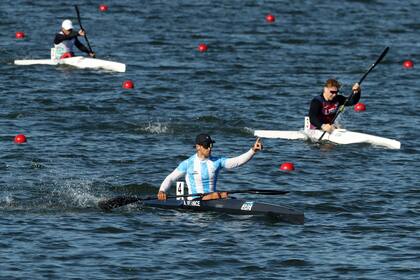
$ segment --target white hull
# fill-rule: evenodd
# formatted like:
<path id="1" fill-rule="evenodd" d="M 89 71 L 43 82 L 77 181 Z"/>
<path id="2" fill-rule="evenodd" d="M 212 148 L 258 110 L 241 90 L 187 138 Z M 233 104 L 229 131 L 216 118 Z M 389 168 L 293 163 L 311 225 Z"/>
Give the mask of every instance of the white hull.
<path id="1" fill-rule="evenodd" d="M 335 129 L 331 134 L 326 132 L 322 139 L 338 144 L 347 144 L 368 143 L 373 145 L 382 146 L 392 149 L 400 149 L 401 143 L 398 141 L 391 139 L 372 135 L 363 133 L 349 131 L 345 129 Z M 310 139 L 314 142 L 318 142 L 318 140 L 321 136 L 323 134 L 323 130 L 305 130 L 304 132 L 308 137 Z"/>
<path id="2" fill-rule="evenodd" d="M 38 64 L 43 65 L 58 65 L 58 63 L 52 60 L 48 59 L 38 59 L 36 60 L 15 60 L 14 63 L 16 65 L 34 65 Z"/>
<path id="3" fill-rule="evenodd" d="M 111 71 L 120 72 L 126 72 L 126 65 L 122 63 L 93 58 L 78 56 L 74 57 L 63 59 L 57 61 L 49 59 L 27 60 L 15 60 L 13 64 L 20 65 L 39 65 L 37 64 L 46 65 L 61 65 L 59 64 L 70 65 L 78 68 L 87 69 L 85 68 L 96 69 L 103 69 Z"/>
<path id="4" fill-rule="evenodd" d="M 372 135 L 363 133 L 349 131 L 345 129 L 336 129 L 331 133 L 325 133 L 322 140 L 329 141 L 338 144 L 347 144 L 368 143 L 374 145 L 386 147 L 392 149 L 401 149 L 401 144 L 399 141 L 387 138 Z M 323 132 L 322 130 L 310 129 L 305 129 L 300 131 L 289 131 L 267 130 L 255 130 L 254 133 L 255 136 L 265 138 L 271 138 L 295 140 L 295 139 L 310 140 L 317 143 Z"/>
<path id="5" fill-rule="evenodd" d="M 307 140 L 308 136 L 302 131 L 289 131 L 269 130 L 255 130 L 254 133 L 255 136 L 263 138 L 275 138 L 293 140 L 300 140 L 298 139 Z"/>

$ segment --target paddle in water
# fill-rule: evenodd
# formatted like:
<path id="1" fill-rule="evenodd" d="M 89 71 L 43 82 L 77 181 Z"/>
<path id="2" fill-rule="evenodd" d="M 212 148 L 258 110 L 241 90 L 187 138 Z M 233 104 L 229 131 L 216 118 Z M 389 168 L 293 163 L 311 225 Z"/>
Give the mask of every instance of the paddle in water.
<path id="1" fill-rule="evenodd" d="M 82 25 L 81 20 L 80 13 L 77 5 L 74 5 L 77 15 L 79 25 L 81 29 L 81 30 L 85 31 L 85 30 Z M 88 39 L 87 34 L 85 34 L 84 37 L 87 43 L 89 50 L 90 53 L 95 53 L 93 52 Z"/>
<path id="2" fill-rule="evenodd" d="M 115 208 L 121 207 L 129 204 L 142 201 L 153 200 L 158 199 L 155 197 L 148 197 L 126 196 L 119 196 L 114 198 L 106 200 L 98 201 L 98 205 L 102 210 L 109 211 Z M 278 190 L 272 190 L 250 189 L 245 190 L 239 190 L 226 192 L 229 194 L 246 193 L 251 194 L 274 195 L 283 195 L 288 193 L 288 191 Z M 201 194 L 192 194 L 172 196 L 167 196 L 167 198 L 184 198 L 193 196 L 196 197 L 202 197 L 211 193 L 203 193 Z"/>
<path id="3" fill-rule="evenodd" d="M 374 69 L 376 65 L 380 63 L 387 53 L 389 49 L 389 47 L 386 47 L 378 58 L 370 67 L 364 74 L 360 80 L 359 80 L 358 84 L 361 85 L 361 84 L 370 72 Z M 341 112 L 345 110 L 344 109 L 348 102 L 352 99 L 353 95 L 353 90 L 351 93 L 346 99 L 345 103 L 342 105 L 340 107 L 336 114 L 332 120 L 331 124 L 334 124 L 335 121 Z M 324 136 L 326 132 L 325 130 L 317 141 L 321 141 Z"/>

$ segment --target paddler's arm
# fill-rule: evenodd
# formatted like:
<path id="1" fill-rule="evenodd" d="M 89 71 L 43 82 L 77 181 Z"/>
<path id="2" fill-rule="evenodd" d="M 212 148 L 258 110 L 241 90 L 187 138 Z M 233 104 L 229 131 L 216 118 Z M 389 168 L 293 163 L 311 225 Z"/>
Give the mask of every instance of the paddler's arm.
<path id="1" fill-rule="evenodd" d="M 76 38 L 75 43 L 76 47 L 81 51 L 87 53 L 89 56 L 94 57 L 95 57 L 95 53 L 94 52 L 90 52 L 88 48 L 81 43 L 78 39 L 79 38 Z"/>
<path id="2" fill-rule="evenodd" d="M 176 168 L 176 169 L 165 178 L 160 187 L 159 191 L 157 195 L 158 200 L 166 200 L 167 196 L 166 197 L 166 193 L 174 182 L 176 182 L 176 180 L 185 174 Z"/>
<path id="3" fill-rule="evenodd" d="M 56 34 L 54 40 L 54 44 L 60 44 L 62 42 L 66 40 L 71 40 L 69 39 L 77 38 L 79 32 L 73 31 L 68 35 L 67 35 L 59 33 Z"/>
<path id="4" fill-rule="evenodd" d="M 318 116 L 320 115 L 321 111 L 322 104 L 316 99 L 314 98 L 311 102 L 309 111 L 309 115 L 310 123 L 316 127 L 317 129 L 321 129 L 321 128 L 323 124 L 319 118 Z"/>
<path id="5" fill-rule="evenodd" d="M 353 93 L 352 97 L 346 104 L 346 106 L 352 106 L 359 102 L 361 95 L 361 88 L 359 84 L 357 83 L 355 83 L 352 88 Z"/>
<path id="6" fill-rule="evenodd" d="M 249 161 L 257 152 L 262 150 L 263 148 L 262 142 L 261 142 L 260 138 L 257 138 L 252 148 L 245 153 L 239 156 L 233 158 L 229 158 L 225 160 L 224 167 L 227 169 L 231 169 L 242 165 Z"/>

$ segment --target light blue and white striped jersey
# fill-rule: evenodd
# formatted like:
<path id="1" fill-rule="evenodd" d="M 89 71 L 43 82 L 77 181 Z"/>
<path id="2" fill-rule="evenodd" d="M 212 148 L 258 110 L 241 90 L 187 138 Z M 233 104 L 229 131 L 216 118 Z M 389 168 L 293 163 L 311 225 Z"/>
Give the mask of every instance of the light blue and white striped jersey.
<path id="1" fill-rule="evenodd" d="M 182 176 L 185 175 L 185 180 L 187 184 L 189 194 L 207 193 L 216 191 L 217 182 L 217 178 L 220 171 L 222 168 L 231 169 L 240 166 L 250 160 L 255 153 L 251 148 L 249 151 L 239 156 L 232 158 L 209 156 L 211 157 L 201 160 L 196 153 L 189 158 L 181 162 L 176 169 L 165 178 L 160 187 L 159 191 L 167 192 L 171 185 Z"/>
<path id="2" fill-rule="evenodd" d="M 183 174 L 185 174 L 185 180 L 188 186 L 189 194 L 203 193 L 207 193 L 216 191 L 216 187 L 217 179 L 219 172 L 224 166 L 226 159 L 225 157 L 214 157 L 212 156 L 206 159 L 202 160 L 198 159 L 197 153 L 186 160 L 180 163 L 177 169 Z"/>

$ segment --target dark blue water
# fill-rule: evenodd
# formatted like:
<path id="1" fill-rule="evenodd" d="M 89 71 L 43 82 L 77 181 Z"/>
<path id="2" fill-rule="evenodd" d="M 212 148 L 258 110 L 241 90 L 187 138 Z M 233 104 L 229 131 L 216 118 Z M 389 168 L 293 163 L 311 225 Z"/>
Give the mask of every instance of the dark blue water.
<path id="1" fill-rule="evenodd" d="M 126 73 L 47 66 L 14 66 L 13 59 L 48 58 L 53 38 L 63 19 L 70 18 L 77 24 L 74 8 L 64 1 L 5 1 L 0 2 L 0 141 L 0 279 L 195 279 L 201 277 L 215 279 L 420 279 L 420 237 L 419 140 L 420 84 L 418 68 L 404 69 L 402 63 L 405 59 L 420 60 L 418 1 L 242 1 L 108 1 L 109 11 L 101 14 L 96 1 L 79 2 L 83 25 L 88 32 L 89 40 L 98 57 L 128 64 Z M 290 205 L 305 211 L 305 226 L 290 225 L 266 219 L 206 213 L 190 213 L 149 209 L 134 204 L 105 214 L 96 207 L 99 200 L 125 194 L 154 195 L 166 175 L 193 152 L 192 144 L 196 133 L 209 132 L 216 141 L 214 155 L 236 156 L 248 150 L 254 141 L 253 129 L 300 130 L 311 98 L 320 92 L 325 79 L 334 77 L 342 81 L 344 93 L 358 80 L 387 45 L 390 52 L 363 82 L 362 102 L 368 107 L 366 112 L 356 113 L 349 107 L 339 121 L 347 129 L 395 139 L 402 142 L 402 150 L 391 150 L 369 145 L 321 146 L 307 142 L 264 139 L 265 149 L 246 165 L 235 170 L 221 172 L 219 189 L 260 188 L 290 190 L 289 194 L 281 197 L 237 196 L 260 201 Z M 285 161 L 292 161 L 297 169 L 289 174 L 277 168 Z M 12 138 L 21 132 L 27 136 L 27 144 L 15 145 Z M 123 90 L 120 85 L 129 78 L 135 82 L 135 90 Z M 268 24 L 264 18 L 269 11 L 278 17 L 274 24 Z M 196 47 L 201 43 L 208 43 L 209 52 L 199 53 Z M 24 41 L 13 38 L 16 31 L 25 31 Z"/>

